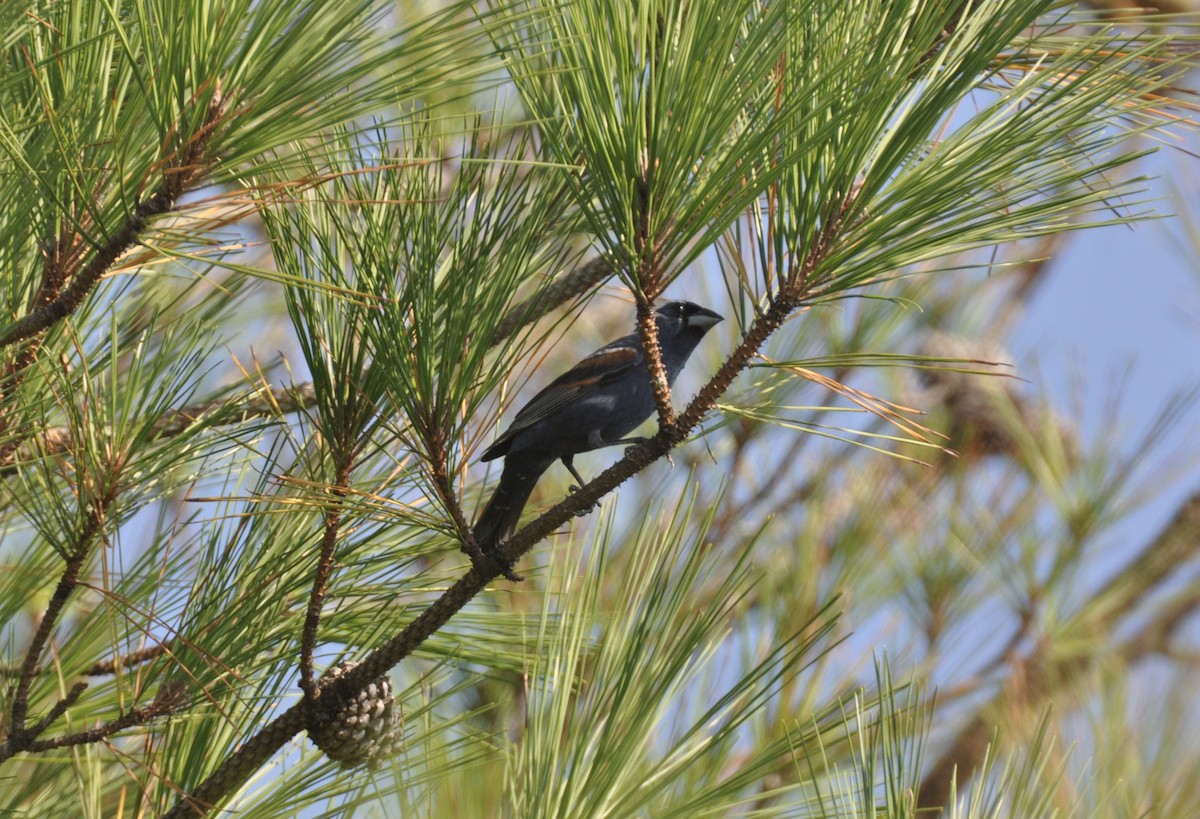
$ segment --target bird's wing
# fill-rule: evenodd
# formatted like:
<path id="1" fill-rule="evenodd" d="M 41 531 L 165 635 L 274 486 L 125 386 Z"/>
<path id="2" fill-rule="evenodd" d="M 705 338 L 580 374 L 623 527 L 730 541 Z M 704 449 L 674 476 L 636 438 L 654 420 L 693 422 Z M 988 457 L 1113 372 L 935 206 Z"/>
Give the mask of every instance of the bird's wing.
<path id="1" fill-rule="evenodd" d="M 512 437 L 620 377 L 636 366 L 641 354 L 635 342 L 624 337 L 596 351 L 557 378 L 543 389 L 520 410 L 510 427 L 483 455 L 481 460 L 490 460 L 506 453 Z"/>

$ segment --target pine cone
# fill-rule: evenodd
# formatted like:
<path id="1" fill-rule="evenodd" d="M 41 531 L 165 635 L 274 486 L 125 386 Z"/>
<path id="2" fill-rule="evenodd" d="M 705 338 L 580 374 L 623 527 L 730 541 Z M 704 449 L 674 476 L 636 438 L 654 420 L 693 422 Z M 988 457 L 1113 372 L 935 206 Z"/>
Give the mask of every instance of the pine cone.
<path id="1" fill-rule="evenodd" d="M 329 758 L 337 762 L 345 769 L 365 765 L 372 770 L 378 769 L 400 744 L 403 736 L 399 711 L 393 694 L 390 680 L 385 674 L 369 683 L 340 709 L 328 705 L 319 708 L 308 728 L 309 737 Z M 355 662 L 347 661 L 329 669 L 320 681 L 321 688 L 325 689 L 355 666 Z M 320 699 L 332 702 L 333 697 Z"/>

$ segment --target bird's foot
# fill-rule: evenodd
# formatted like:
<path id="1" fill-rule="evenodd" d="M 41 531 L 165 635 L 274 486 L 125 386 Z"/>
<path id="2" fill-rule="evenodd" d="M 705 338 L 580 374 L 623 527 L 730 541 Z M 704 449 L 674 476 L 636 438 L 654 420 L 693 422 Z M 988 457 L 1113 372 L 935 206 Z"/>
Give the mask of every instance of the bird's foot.
<path id="1" fill-rule="evenodd" d="M 591 513 L 592 511 L 600 508 L 600 502 L 596 501 L 590 506 L 584 509 L 576 511 L 573 513 L 575 517 L 584 517 Z M 568 486 L 569 493 L 573 495 L 580 491 L 582 487 L 573 484 Z"/>
<path id="2" fill-rule="evenodd" d="M 570 484 L 568 488 L 569 493 L 573 495 L 577 493 L 583 489 L 580 485 Z M 598 501 L 594 504 L 593 508 L 599 508 L 599 503 Z"/>
<path id="3" fill-rule="evenodd" d="M 502 568 L 501 573 L 505 578 L 511 582 L 518 583 L 525 581 L 525 576 L 517 572 L 510 565 L 506 568 Z"/>
<path id="4" fill-rule="evenodd" d="M 462 549 L 468 556 L 474 569 L 484 574 L 493 575 L 502 575 L 511 582 L 523 582 L 526 578 L 514 570 L 514 563 L 505 560 L 493 551 L 481 551 L 476 544 L 464 545 Z"/>
<path id="5" fill-rule="evenodd" d="M 499 556 L 494 554 L 488 554 L 483 556 L 484 560 L 486 561 L 488 570 L 494 573 L 502 575 L 508 580 L 512 582 L 523 582 L 526 578 L 514 570 L 514 563 L 503 559 Z"/>
<path id="6" fill-rule="evenodd" d="M 614 443 L 627 445 L 623 451 L 623 455 L 629 455 L 632 450 L 645 443 L 649 442 L 651 438 L 643 436 L 638 436 L 636 437 L 628 437 L 615 442 Z"/>

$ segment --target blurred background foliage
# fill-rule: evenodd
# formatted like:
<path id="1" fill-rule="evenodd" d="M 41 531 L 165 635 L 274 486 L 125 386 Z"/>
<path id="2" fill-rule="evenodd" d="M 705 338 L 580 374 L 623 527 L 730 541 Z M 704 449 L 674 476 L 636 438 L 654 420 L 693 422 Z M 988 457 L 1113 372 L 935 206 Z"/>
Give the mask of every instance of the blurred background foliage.
<path id="1" fill-rule="evenodd" d="M 1120 383 L 1103 386 L 1104 406 L 1058 406 L 1009 348 L 1031 301 L 1090 226 L 1131 223 L 1175 211 L 1194 226 L 1195 199 L 1160 201 L 1144 176 L 1148 150 L 1166 143 L 1167 168 L 1192 170 L 1194 9 L 1188 3 L 920 2 L 497 2 L 33 0 L 0 5 L 0 183 L 7 204 L 0 225 L 0 811 L 17 816 L 159 815 L 202 787 L 240 815 L 717 816 L 1200 816 L 1196 615 L 1200 599 L 1200 498 L 1195 492 L 1194 385 L 1182 384 L 1139 429 L 1124 419 Z M 587 351 L 629 331 L 639 298 L 690 298 L 728 317 L 705 341 L 674 391 L 680 408 L 778 303 L 791 315 L 739 373 L 691 439 L 525 555 L 522 584 L 496 579 L 390 672 L 402 732 L 398 750 L 373 769 L 343 770 L 303 737 L 263 729 L 300 698 L 306 675 L 364 656 L 402 631 L 470 568 L 460 537 L 496 476 L 475 461 L 515 406 Z M 527 519 L 566 497 L 569 474 L 554 467 L 537 487 Z M 621 455 L 605 449 L 577 460 L 589 477 Z M 259 744 L 270 762 L 238 767 L 238 748 Z"/>

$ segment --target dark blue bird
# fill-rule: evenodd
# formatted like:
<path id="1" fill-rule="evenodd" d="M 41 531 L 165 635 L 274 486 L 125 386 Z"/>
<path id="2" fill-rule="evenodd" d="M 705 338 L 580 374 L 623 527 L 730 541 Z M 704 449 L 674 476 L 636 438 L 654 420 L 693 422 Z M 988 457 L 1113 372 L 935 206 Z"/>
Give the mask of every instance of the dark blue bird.
<path id="1" fill-rule="evenodd" d="M 486 554 L 512 534 L 537 480 L 554 461 L 561 460 L 581 486 L 584 482 L 573 465 L 573 455 L 606 446 L 638 443 L 645 439 L 625 437 L 656 411 L 651 383 L 644 364 L 640 336 L 635 332 L 596 350 L 542 390 L 519 411 L 511 426 L 481 455 L 483 461 L 506 457 L 498 487 L 476 522 L 473 534 L 478 547 Z M 707 331 L 723 318 L 716 313 L 685 300 L 663 303 L 656 311 L 658 338 L 668 382 L 672 384 Z"/>

